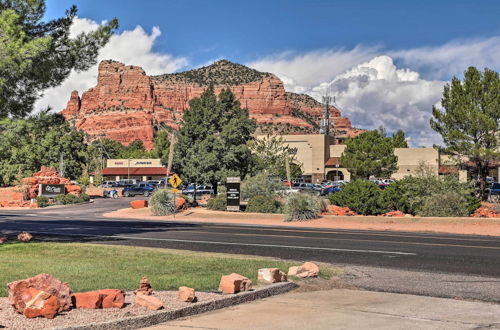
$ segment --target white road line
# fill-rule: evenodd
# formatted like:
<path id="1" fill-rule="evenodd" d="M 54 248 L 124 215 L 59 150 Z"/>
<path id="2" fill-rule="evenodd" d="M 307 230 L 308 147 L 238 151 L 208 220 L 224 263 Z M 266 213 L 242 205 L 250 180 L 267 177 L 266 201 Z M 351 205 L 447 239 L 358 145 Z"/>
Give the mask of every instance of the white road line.
<path id="1" fill-rule="evenodd" d="M 51 232 L 30 231 L 30 233 L 49 234 L 55 235 L 76 236 L 91 237 L 114 238 L 141 240 L 158 241 L 177 242 L 196 243 L 220 245 L 229 245 L 246 246 L 265 247 L 288 248 L 294 249 L 309 250 L 333 251 L 342 252 L 357 252 L 362 253 L 383 254 L 416 256 L 418 254 L 413 253 L 394 251 L 367 250 L 349 249 L 333 248 L 315 247 L 299 246 L 277 245 L 267 244 L 245 243 L 228 242 L 210 241 L 188 240 L 175 239 L 157 238 L 135 237 L 131 236 L 111 235 L 96 235 L 74 234 Z"/>

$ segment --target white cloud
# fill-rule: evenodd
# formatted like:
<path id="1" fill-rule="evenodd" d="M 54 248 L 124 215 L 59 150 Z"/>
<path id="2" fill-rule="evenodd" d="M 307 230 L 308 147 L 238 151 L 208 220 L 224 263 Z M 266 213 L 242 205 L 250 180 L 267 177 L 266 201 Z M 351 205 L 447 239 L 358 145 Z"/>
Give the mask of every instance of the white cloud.
<path id="1" fill-rule="evenodd" d="M 140 66 L 150 75 L 160 74 L 173 72 L 189 64 L 186 59 L 182 57 L 177 57 L 167 54 L 154 52 L 152 49 L 155 41 L 161 34 L 160 28 L 154 26 L 150 34 L 144 31 L 142 27 L 138 26 L 131 30 L 127 30 L 112 36 L 109 43 L 99 51 L 98 62 L 105 59 L 111 59 L 122 62 L 128 65 L 135 65 Z M 80 94 L 96 84 L 97 76 L 97 64 L 86 72 L 72 72 L 68 78 L 58 87 L 49 89 L 44 92 L 44 96 L 35 103 L 35 111 L 45 108 L 49 106 L 55 111 L 60 111 L 65 107 L 70 95 L 71 91 L 78 90 Z M 96 29 L 99 25 L 95 22 L 91 20 L 83 18 L 75 18 L 71 31 L 73 36 L 83 32 L 88 32 Z"/>
<path id="2" fill-rule="evenodd" d="M 383 125 L 390 133 L 402 128 L 409 135 L 412 146 L 427 146 L 441 142 L 440 136 L 429 127 L 432 106 L 438 104 L 442 95 L 443 85 L 454 76 L 459 76 L 471 65 L 482 69 L 486 67 L 497 70 L 500 66 L 500 36 L 483 39 L 457 40 L 439 46 L 414 48 L 405 50 L 386 50 L 379 47 L 368 47 L 358 46 L 351 50 L 327 50 L 310 52 L 303 54 L 283 53 L 249 63 L 249 65 L 259 70 L 272 72 L 278 75 L 283 81 L 287 90 L 311 95 L 319 101 L 328 89 L 330 95 L 336 96 L 337 103 L 341 108 L 344 116 L 349 117 L 355 126 L 370 129 Z"/>

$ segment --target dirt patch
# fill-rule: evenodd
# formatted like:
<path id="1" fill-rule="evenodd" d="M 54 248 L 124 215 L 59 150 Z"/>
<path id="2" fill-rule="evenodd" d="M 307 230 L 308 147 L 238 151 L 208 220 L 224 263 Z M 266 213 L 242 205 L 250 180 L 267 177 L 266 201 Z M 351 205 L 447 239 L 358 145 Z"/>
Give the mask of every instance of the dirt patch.
<path id="1" fill-rule="evenodd" d="M 407 217 L 344 216 L 325 215 L 318 219 L 300 222 L 284 222 L 285 214 L 263 214 L 257 213 L 213 211 L 202 207 L 191 208 L 173 216 L 153 216 L 148 208 L 138 209 L 124 209 L 104 214 L 105 217 L 116 218 L 124 218 L 150 220 L 179 221 L 260 225 L 280 226 L 310 228 L 369 230 L 388 231 L 431 232 L 480 235 L 500 236 L 500 218 L 483 218 L 461 217 L 452 218 L 426 217 Z"/>

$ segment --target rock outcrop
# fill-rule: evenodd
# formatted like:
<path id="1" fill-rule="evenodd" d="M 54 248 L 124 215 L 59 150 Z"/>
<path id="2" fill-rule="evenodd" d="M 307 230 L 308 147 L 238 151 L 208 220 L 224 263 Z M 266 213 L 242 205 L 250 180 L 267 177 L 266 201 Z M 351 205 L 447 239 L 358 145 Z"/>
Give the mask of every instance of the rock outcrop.
<path id="1" fill-rule="evenodd" d="M 136 140 L 141 140 L 148 149 L 153 147 L 154 135 L 159 123 L 178 129 L 184 110 L 188 109 L 190 100 L 201 95 L 208 86 L 212 85 L 217 94 L 224 88 L 229 87 L 243 106 L 249 109 L 250 116 L 256 119 L 260 133 L 275 132 L 286 134 L 305 134 L 318 132 L 318 125 L 323 109 L 320 103 L 306 95 L 285 92 L 283 82 L 275 75 L 259 71 L 224 60 L 219 61 L 209 66 L 185 72 L 155 76 L 148 76 L 142 68 L 109 60 L 99 63 L 97 85 L 80 95 L 74 90 L 62 114 L 79 129 L 83 130 L 93 137 L 107 137 L 126 145 Z M 349 118 L 343 118 L 337 108 L 331 107 L 331 116 L 335 124 L 339 126 L 339 134 L 349 135 L 353 130 Z"/>

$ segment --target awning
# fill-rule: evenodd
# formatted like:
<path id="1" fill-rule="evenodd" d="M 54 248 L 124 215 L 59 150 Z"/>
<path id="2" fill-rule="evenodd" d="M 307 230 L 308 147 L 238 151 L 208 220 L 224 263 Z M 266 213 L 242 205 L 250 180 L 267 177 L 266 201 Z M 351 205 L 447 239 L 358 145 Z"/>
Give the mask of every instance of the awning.
<path id="1" fill-rule="evenodd" d="M 325 166 L 326 167 L 341 167 L 341 165 L 339 159 L 341 157 L 331 157 L 326 161 Z"/>
<path id="2" fill-rule="evenodd" d="M 102 170 L 102 175 L 111 176 L 124 176 L 128 175 L 143 176 L 167 176 L 167 169 L 163 167 L 129 167 L 131 168 L 123 167 L 109 167 Z"/>

